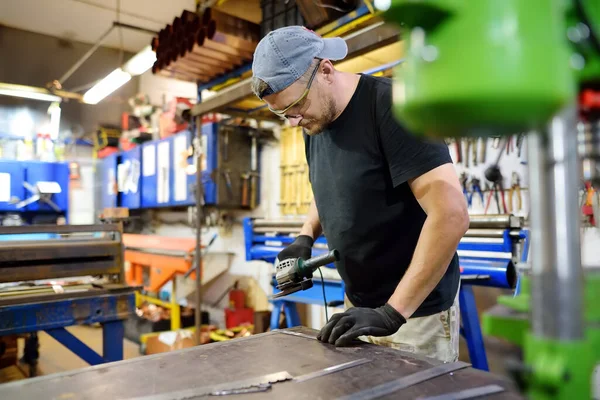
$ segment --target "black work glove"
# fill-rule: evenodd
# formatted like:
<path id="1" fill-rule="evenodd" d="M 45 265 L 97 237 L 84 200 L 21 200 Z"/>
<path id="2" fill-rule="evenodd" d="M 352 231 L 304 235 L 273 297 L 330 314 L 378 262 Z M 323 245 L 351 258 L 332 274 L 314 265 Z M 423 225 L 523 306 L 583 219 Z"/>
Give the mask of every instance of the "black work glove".
<path id="1" fill-rule="evenodd" d="M 294 241 L 280 252 L 277 256 L 277 260 L 281 261 L 292 258 L 301 258 L 305 260 L 310 259 L 312 252 L 312 248 L 314 241 L 310 236 L 306 235 L 298 235 Z"/>
<path id="2" fill-rule="evenodd" d="M 386 336 L 394 334 L 406 321 L 404 317 L 390 305 L 386 303 L 384 306 L 375 309 L 359 307 L 349 308 L 346 312 L 334 314 L 329 321 L 321 330 L 317 338 L 318 340 L 339 346 L 345 346 L 351 344 L 352 341 L 360 336 L 366 335 L 375 336 Z"/>

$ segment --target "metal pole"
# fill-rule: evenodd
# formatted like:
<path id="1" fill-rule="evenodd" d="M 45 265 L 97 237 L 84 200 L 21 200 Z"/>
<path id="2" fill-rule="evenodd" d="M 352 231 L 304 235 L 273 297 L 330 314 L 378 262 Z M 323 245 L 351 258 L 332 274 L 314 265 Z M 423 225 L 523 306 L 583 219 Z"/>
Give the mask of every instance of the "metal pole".
<path id="1" fill-rule="evenodd" d="M 583 270 L 581 264 L 580 245 L 578 187 L 580 180 L 577 147 L 576 122 L 576 111 L 573 106 L 553 118 L 549 126 L 547 135 L 537 133 L 530 135 L 528 142 L 531 207 L 530 217 L 531 221 L 532 295 L 532 308 L 533 332 L 536 336 L 564 340 L 574 340 L 583 338 Z"/>
<path id="2" fill-rule="evenodd" d="M 100 47 L 104 41 L 112 31 L 114 29 L 114 25 L 112 25 L 96 42 L 69 70 L 58 80 L 62 86 L 80 66 Z"/>
<path id="3" fill-rule="evenodd" d="M 201 345 L 201 302 L 202 304 L 201 291 L 202 254 L 201 247 L 201 239 L 202 217 L 201 209 L 203 202 L 202 173 L 202 142 L 201 115 L 196 118 L 196 139 L 198 142 L 196 148 L 197 153 L 196 178 L 196 246 L 195 257 L 196 263 L 195 267 L 196 273 L 196 297 L 195 318 L 196 340 L 197 345 Z"/>
<path id="4" fill-rule="evenodd" d="M 117 21 L 113 21 L 113 27 L 117 27 L 124 28 L 150 34 L 153 35 L 158 35 L 159 32 L 154 30 L 149 29 L 128 24 Z"/>

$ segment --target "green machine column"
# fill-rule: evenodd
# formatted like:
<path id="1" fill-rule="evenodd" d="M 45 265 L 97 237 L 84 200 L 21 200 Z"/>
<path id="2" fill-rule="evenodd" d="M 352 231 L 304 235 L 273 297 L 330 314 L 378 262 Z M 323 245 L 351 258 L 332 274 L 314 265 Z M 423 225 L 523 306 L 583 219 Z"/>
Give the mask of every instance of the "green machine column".
<path id="1" fill-rule="evenodd" d="M 484 316 L 484 331 L 488 334 L 502 337 L 524 348 L 524 361 L 512 370 L 530 399 L 591 399 L 594 366 L 600 359 L 600 274 L 588 274 L 583 285 L 581 263 L 578 255 L 578 216 L 576 207 L 572 207 L 576 193 L 572 189 L 577 166 L 573 107 L 580 84 L 600 83 L 600 0 L 393 0 L 385 18 L 401 27 L 406 44 L 406 61 L 394 70 L 393 98 L 395 115 L 414 131 L 426 136 L 449 137 L 504 135 L 533 131 L 530 142 L 530 175 L 540 179 L 531 189 L 538 208 L 546 211 L 532 216 L 532 234 L 538 235 L 532 243 L 533 289 L 525 276 L 521 296 L 501 298 L 497 307 Z M 569 228 L 560 226 L 557 220 L 566 221 Z M 534 193 L 534 186 L 542 192 Z"/>

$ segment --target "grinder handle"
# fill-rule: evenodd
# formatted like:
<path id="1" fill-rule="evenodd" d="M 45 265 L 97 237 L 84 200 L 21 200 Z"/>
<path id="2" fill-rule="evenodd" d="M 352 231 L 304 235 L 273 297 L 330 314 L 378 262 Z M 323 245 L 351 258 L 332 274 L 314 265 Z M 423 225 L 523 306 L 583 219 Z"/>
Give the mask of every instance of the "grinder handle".
<path id="1" fill-rule="evenodd" d="M 303 262 L 303 268 L 310 270 L 311 272 L 315 270 L 320 267 L 339 260 L 339 252 L 334 249 L 325 254 L 319 256 L 313 257 Z"/>

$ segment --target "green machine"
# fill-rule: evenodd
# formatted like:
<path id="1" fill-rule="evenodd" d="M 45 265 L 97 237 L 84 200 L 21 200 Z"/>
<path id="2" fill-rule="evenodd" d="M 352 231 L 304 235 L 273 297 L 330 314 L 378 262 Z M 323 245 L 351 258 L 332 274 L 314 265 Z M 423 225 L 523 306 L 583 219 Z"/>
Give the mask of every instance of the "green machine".
<path id="1" fill-rule="evenodd" d="M 515 379 L 531 399 L 592 399 L 595 366 L 600 360 L 600 274 L 581 266 L 579 193 L 581 158 L 600 166 L 600 132 L 590 133 L 579 139 L 577 132 L 579 90 L 586 87 L 600 88 L 600 0 L 392 0 L 384 18 L 401 26 L 406 43 L 406 61 L 394 71 L 393 97 L 396 116 L 414 131 L 436 137 L 499 136 L 526 132 L 528 136 L 528 159 L 530 191 L 531 266 L 522 281 L 522 293 L 516 297 L 501 298 L 498 305 L 484 316 L 484 330 L 489 335 L 500 336 L 523 347 L 523 360 L 512 367 Z M 594 166 L 590 179 L 597 184 L 600 180 L 600 172 Z"/>

